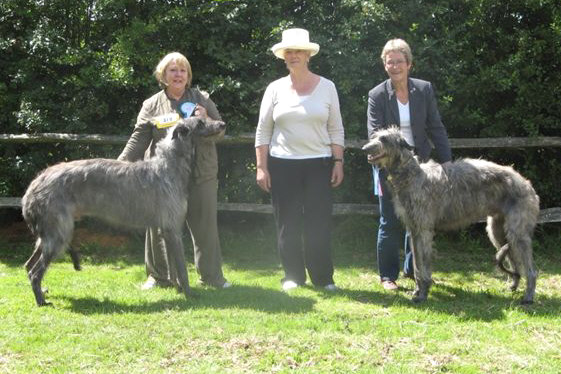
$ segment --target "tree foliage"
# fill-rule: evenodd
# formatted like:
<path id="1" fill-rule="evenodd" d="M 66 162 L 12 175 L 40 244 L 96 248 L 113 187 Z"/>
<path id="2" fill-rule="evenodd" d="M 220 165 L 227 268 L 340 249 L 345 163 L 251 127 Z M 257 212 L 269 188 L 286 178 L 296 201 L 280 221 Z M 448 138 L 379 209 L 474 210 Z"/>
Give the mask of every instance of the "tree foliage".
<path id="1" fill-rule="evenodd" d="M 143 100 L 159 89 L 151 73 L 161 57 L 174 49 L 184 53 L 192 63 L 194 74 L 193 84 L 209 91 L 230 126 L 230 133 L 254 131 L 261 97 L 268 83 L 286 73 L 284 63 L 272 55 L 269 48 L 279 40 L 282 29 L 295 26 L 308 28 L 313 40 L 321 45 L 320 54 L 312 59 L 312 70 L 336 82 L 348 138 L 365 138 L 366 99 L 367 91 L 386 77 L 378 55 L 388 38 L 401 37 L 410 43 L 414 56 L 412 76 L 432 81 L 436 85 L 441 113 L 451 137 L 559 135 L 561 104 L 561 7 L 557 0 L 514 0 L 506 2 L 487 0 L 452 1 L 446 0 L 369 1 L 353 0 L 280 0 L 269 2 L 246 0 L 3 0 L 0 4 L 0 97 L 0 122 L 3 133 L 51 132 L 129 134 Z M 13 146 L 1 150 L 8 180 L 29 179 L 16 174 L 40 164 L 32 150 L 23 155 Z M 3 182 L 2 194 L 21 194 L 24 182 Z M 227 172 L 252 182 L 251 160 L 242 163 L 242 170 Z M 51 151 L 51 160 L 69 158 L 68 148 L 61 147 Z M 544 190 L 549 192 L 555 184 L 536 169 L 535 177 L 545 182 Z M 534 170 L 534 155 L 528 155 L 520 164 Z M 76 150 L 76 156 L 91 153 L 89 146 Z M 349 186 L 341 195 L 353 196 Z M 552 167 L 559 169 L 558 161 Z"/>

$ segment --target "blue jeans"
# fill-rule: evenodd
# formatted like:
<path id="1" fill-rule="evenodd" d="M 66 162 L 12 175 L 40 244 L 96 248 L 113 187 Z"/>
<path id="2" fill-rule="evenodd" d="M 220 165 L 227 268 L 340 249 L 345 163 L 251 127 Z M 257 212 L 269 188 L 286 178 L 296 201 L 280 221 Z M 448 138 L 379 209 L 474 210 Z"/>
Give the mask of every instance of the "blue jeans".
<path id="1" fill-rule="evenodd" d="M 409 233 L 405 231 L 404 227 L 396 215 L 392 202 L 392 198 L 387 179 L 387 174 L 385 170 L 373 167 L 374 185 L 374 193 L 378 196 L 380 213 L 378 234 L 377 241 L 377 260 L 380 277 L 383 280 L 389 280 L 394 281 L 398 279 L 400 269 L 399 260 L 400 249 L 405 248 L 404 274 L 412 276 L 414 272 L 413 263 L 413 255 L 411 249 Z"/>

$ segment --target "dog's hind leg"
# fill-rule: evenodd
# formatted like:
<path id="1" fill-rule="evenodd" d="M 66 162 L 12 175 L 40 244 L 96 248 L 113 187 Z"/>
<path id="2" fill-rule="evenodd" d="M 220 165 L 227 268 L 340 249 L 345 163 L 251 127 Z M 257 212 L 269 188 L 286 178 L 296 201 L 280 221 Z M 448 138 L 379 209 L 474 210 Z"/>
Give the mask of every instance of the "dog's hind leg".
<path id="1" fill-rule="evenodd" d="M 416 288 L 413 294 L 412 300 L 415 302 L 421 302 L 427 299 L 429 290 L 432 284 L 432 267 L 431 263 L 432 259 L 432 242 L 434 233 L 429 231 L 422 231 L 419 233 L 411 233 L 414 264 L 414 273 L 416 284 Z"/>
<path id="2" fill-rule="evenodd" d="M 168 265 L 170 269 L 175 266 L 177 274 L 177 282 L 179 283 L 180 291 L 188 298 L 191 293 L 185 260 L 184 249 L 181 234 L 170 230 L 163 230 L 163 233 L 166 245 L 166 251 L 168 251 L 168 258 L 170 262 Z M 172 282 L 176 281 L 173 278 Z"/>
<path id="3" fill-rule="evenodd" d="M 31 257 L 26 264 L 26 268 L 29 268 L 28 273 L 34 295 L 38 306 L 51 305 L 44 299 L 44 292 L 41 287 L 41 283 L 47 269 L 50 264 L 55 257 L 68 246 L 73 233 L 74 223 L 71 215 L 67 212 L 63 212 L 58 214 L 45 214 L 37 227 L 39 227 L 35 250 Z"/>
<path id="4" fill-rule="evenodd" d="M 520 237 L 520 240 L 513 241 L 511 244 L 511 249 L 510 254 L 513 261 L 522 272 L 526 279 L 526 288 L 525 293 L 521 302 L 523 304 L 529 304 L 533 303 L 533 298 L 534 298 L 538 272 L 535 268 L 533 260 L 531 242 L 530 238 L 525 239 Z"/>
<path id="5" fill-rule="evenodd" d="M 45 242 L 39 238 L 37 241 L 36 249 L 34 253 L 40 253 L 39 257 L 33 263 L 28 272 L 28 276 L 30 280 L 33 292 L 38 306 L 42 306 L 51 305 L 44 299 L 44 293 L 41 287 L 41 283 L 47 268 L 52 260 L 55 253 L 50 249 L 45 247 Z"/>
<path id="6" fill-rule="evenodd" d="M 530 210 L 523 206 L 515 205 L 508 213 L 505 217 L 505 226 L 506 236 L 510 247 L 509 254 L 509 258 L 515 266 L 520 274 L 526 278 L 526 288 L 525 293 L 521 301 L 522 304 L 532 304 L 534 298 L 538 271 L 535 267 L 532 250 L 532 234 L 535 226 L 537 214 L 534 216 L 529 215 Z"/>

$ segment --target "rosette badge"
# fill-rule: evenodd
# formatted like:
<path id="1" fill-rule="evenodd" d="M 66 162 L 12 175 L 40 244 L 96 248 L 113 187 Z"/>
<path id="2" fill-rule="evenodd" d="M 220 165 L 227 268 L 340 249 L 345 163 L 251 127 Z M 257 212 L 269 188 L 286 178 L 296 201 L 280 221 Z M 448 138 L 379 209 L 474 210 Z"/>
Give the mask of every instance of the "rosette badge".
<path id="1" fill-rule="evenodd" d="M 180 105 L 180 111 L 182 115 L 183 118 L 187 118 L 191 116 L 193 112 L 196 107 L 196 104 L 191 102 L 185 102 Z"/>

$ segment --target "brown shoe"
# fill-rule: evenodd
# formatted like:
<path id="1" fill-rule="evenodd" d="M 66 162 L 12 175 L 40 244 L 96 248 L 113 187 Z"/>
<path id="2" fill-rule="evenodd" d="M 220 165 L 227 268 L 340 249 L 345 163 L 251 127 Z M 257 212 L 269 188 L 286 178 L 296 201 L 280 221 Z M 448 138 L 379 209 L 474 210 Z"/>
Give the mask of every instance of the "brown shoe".
<path id="1" fill-rule="evenodd" d="M 381 282 L 384 289 L 387 290 L 396 290 L 398 289 L 398 285 L 394 282 L 396 281 L 386 280 L 382 280 Z"/>

